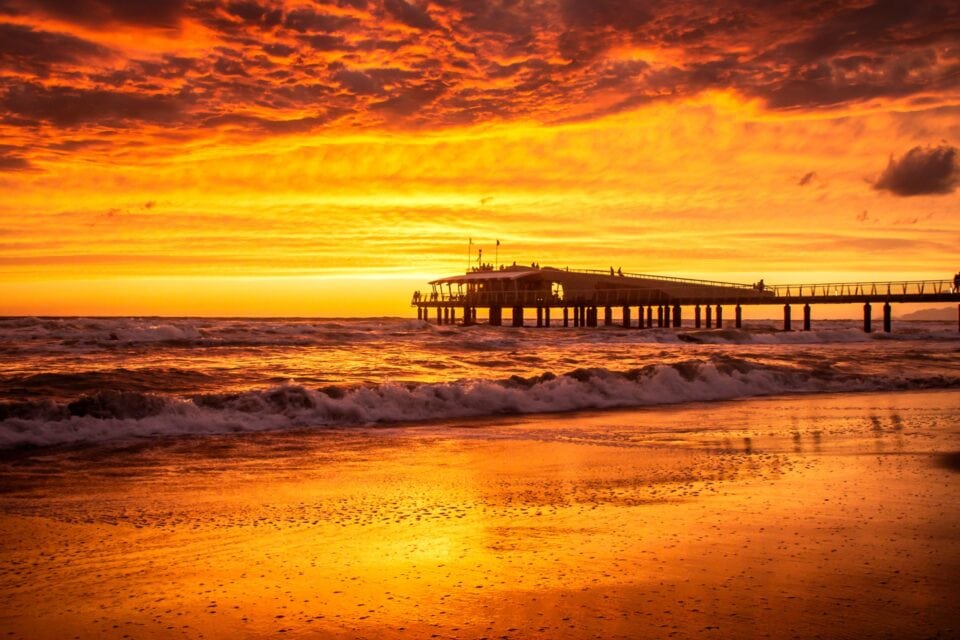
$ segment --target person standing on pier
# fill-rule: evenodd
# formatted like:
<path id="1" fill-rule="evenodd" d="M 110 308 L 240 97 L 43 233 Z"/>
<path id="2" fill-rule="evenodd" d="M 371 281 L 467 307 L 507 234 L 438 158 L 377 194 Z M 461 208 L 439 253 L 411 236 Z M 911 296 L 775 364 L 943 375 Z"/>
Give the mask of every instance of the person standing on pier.
<path id="1" fill-rule="evenodd" d="M 960 293 L 960 272 L 954 275 L 953 284 L 953 293 Z"/>

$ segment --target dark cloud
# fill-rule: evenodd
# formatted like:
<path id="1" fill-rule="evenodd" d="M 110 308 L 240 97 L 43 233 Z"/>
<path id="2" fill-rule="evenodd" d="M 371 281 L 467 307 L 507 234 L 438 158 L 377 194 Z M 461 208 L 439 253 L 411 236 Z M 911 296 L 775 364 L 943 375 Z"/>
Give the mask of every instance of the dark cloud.
<path id="1" fill-rule="evenodd" d="M 36 30 L 28 26 L 0 23 L 0 67 L 42 75 L 46 75 L 53 64 L 76 64 L 87 60 L 107 58 L 113 54 L 108 48 L 68 34 Z"/>
<path id="2" fill-rule="evenodd" d="M 0 145 L 0 171 L 25 171 L 33 169 L 33 166 L 28 159 L 24 157 L 21 149 L 7 145 Z"/>
<path id="3" fill-rule="evenodd" d="M 27 12 L 40 12 L 50 16 L 91 27 L 98 28 L 118 23 L 152 27 L 170 28 L 178 26 L 186 8 L 186 0 L 151 0 L 147 1 L 125 0 L 8 0 L 7 4 L 18 7 Z"/>
<path id="4" fill-rule="evenodd" d="M 384 9 L 395 18 L 406 25 L 423 30 L 430 30 L 438 28 L 437 24 L 425 9 L 409 3 L 404 0 L 383 0 Z"/>
<path id="5" fill-rule="evenodd" d="M 304 133 L 314 130 L 328 122 L 340 114 L 332 113 L 328 114 L 285 120 L 272 120 L 255 116 L 240 114 L 229 114 L 211 117 L 204 120 L 204 127 L 234 126 L 243 129 L 272 134 L 287 134 Z"/>
<path id="6" fill-rule="evenodd" d="M 184 107 L 183 100 L 177 97 L 165 95 L 152 96 L 132 93 L 79 89 L 61 86 L 47 87 L 35 84 L 15 85 L 0 96 L 0 104 L 6 112 L 22 121 L 28 121 L 34 124 L 47 123 L 63 127 L 73 127 L 83 124 L 119 125 L 125 122 L 150 122 L 164 124 L 178 120 Z"/>
<path id="7" fill-rule="evenodd" d="M 348 49 L 347 41 L 342 37 L 334 35 L 323 34 L 317 35 L 304 35 L 298 36 L 298 40 L 307 45 L 312 49 L 318 51 L 335 51 Z"/>
<path id="8" fill-rule="evenodd" d="M 263 6 L 254 0 L 243 0 L 237 1 L 229 2 L 225 8 L 226 12 L 248 24 L 259 25 L 266 28 L 274 27 L 280 24 L 283 18 L 283 13 L 279 8 Z"/>
<path id="9" fill-rule="evenodd" d="M 341 16 L 317 12 L 309 8 L 300 8 L 287 13 L 284 19 L 283 24 L 285 28 L 301 33 L 308 33 L 315 32 L 330 33 L 349 28 L 357 24 L 357 20 L 348 16 Z"/>
<path id="10" fill-rule="evenodd" d="M 960 165 L 957 158 L 958 152 L 956 148 L 948 145 L 942 145 L 935 147 L 914 147 L 898 160 L 891 156 L 886 168 L 874 185 L 875 189 L 888 191 L 898 196 L 909 196 L 953 193 L 960 181 Z"/>
<path id="11" fill-rule="evenodd" d="M 656 15 L 655 11 L 658 7 L 655 3 L 645 0 L 562 0 L 561 7 L 563 18 L 570 27 L 583 29 L 610 28 L 615 30 L 630 31 L 635 30 L 649 23 Z"/>
<path id="12" fill-rule="evenodd" d="M 380 93 L 382 90 L 381 84 L 364 72 L 343 69 L 333 74 L 333 79 L 348 91 L 355 94 L 362 95 L 372 95 Z"/>

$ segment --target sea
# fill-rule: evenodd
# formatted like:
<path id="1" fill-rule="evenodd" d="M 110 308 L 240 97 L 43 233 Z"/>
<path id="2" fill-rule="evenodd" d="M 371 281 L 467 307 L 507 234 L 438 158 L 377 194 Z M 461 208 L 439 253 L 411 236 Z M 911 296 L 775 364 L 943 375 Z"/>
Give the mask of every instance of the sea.
<path id="1" fill-rule="evenodd" d="M 855 321 L 818 321 L 812 331 L 782 332 L 775 321 L 748 321 L 742 329 L 507 328 L 486 326 L 443 326 L 402 318 L 316 319 L 0 317 L 0 449 L 80 446 L 126 440 L 385 426 L 410 426 L 465 419 L 724 401 L 761 396 L 960 388 L 960 334 L 955 323 L 894 321 L 894 333 L 864 333 Z"/>

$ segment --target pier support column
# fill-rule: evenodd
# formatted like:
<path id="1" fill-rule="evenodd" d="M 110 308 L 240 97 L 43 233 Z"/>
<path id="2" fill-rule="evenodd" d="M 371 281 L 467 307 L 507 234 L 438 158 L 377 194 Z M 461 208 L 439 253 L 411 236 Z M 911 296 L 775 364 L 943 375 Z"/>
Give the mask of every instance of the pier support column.
<path id="1" fill-rule="evenodd" d="M 417 317 L 418 321 L 422 320 L 422 308 L 418 306 L 417 309 Z"/>
<path id="2" fill-rule="evenodd" d="M 741 305 L 737 304 L 735 308 L 735 327 L 739 329 L 742 328 L 742 309 Z"/>
<path id="3" fill-rule="evenodd" d="M 682 321 L 682 313 L 680 304 L 675 304 L 673 308 L 673 328 L 680 328 Z"/>
<path id="4" fill-rule="evenodd" d="M 472 324 L 477 324 L 477 308 L 472 306 L 471 311 Z"/>
<path id="5" fill-rule="evenodd" d="M 449 310 L 449 324 L 455 324 L 456 322 L 456 308 L 452 306 Z"/>
<path id="6" fill-rule="evenodd" d="M 550 307 L 545 307 L 544 310 L 544 323 L 545 327 L 549 328 L 551 326 Z"/>
<path id="7" fill-rule="evenodd" d="M 593 327 L 598 327 L 598 307 L 590 307 L 588 313 L 588 326 Z"/>
<path id="8" fill-rule="evenodd" d="M 647 307 L 646 316 L 646 328 L 653 328 L 653 309 L 652 305 Z M 960 311 L 960 308 L 957 309 Z"/>
<path id="9" fill-rule="evenodd" d="M 890 333 L 892 329 L 892 308 L 889 302 L 885 302 L 883 309 L 883 329 L 885 333 Z"/>
<path id="10" fill-rule="evenodd" d="M 701 307 L 698 303 L 694 310 L 694 321 L 695 325 L 694 325 L 697 329 L 701 328 Z"/>
<path id="11" fill-rule="evenodd" d="M 470 306 L 464 306 L 463 309 L 463 320 L 462 322 L 463 326 L 468 326 L 474 323 L 472 322 L 473 318 L 472 313 Z"/>
<path id="12" fill-rule="evenodd" d="M 791 308 L 789 304 L 784 304 L 784 331 L 791 331 Z"/>
<path id="13" fill-rule="evenodd" d="M 512 314 L 512 325 L 515 327 L 523 327 L 524 320 L 523 315 L 524 310 L 523 307 L 513 307 Z"/>
<path id="14" fill-rule="evenodd" d="M 657 324 L 658 328 L 663 328 L 664 324 L 664 310 L 663 305 L 658 305 L 657 310 Z"/>
<path id="15" fill-rule="evenodd" d="M 586 327 L 587 323 L 587 316 L 586 307 L 580 305 L 577 309 L 579 320 L 579 325 L 581 328 Z"/>
<path id="16" fill-rule="evenodd" d="M 713 327 L 712 320 L 712 308 L 709 304 L 705 306 L 705 326 L 709 329 Z"/>
<path id="17" fill-rule="evenodd" d="M 803 327 L 803 331 L 811 331 L 811 308 L 808 303 L 804 305 L 803 312 L 804 312 Z"/>
<path id="18" fill-rule="evenodd" d="M 609 305 L 604 308 L 604 326 L 612 326 L 613 322 L 613 318 L 612 309 Z"/>
<path id="19" fill-rule="evenodd" d="M 543 307 L 538 306 L 536 309 L 536 326 L 539 328 L 543 327 Z"/>
<path id="20" fill-rule="evenodd" d="M 502 326 L 502 307 L 490 307 L 488 310 L 488 324 L 492 326 Z"/>
<path id="21" fill-rule="evenodd" d="M 872 333 L 872 308 L 869 302 L 864 304 L 864 333 Z"/>
<path id="22" fill-rule="evenodd" d="M 722 328 L 722 306 L 718 304 L 716 307 L 716 328 Z"/>
<path id="23" fill-rule="evenodd" d="M 436 309 L 436 324 L 438 325 L 442 325 L 443 323 L 442 309 L 438 306 Z"/>
<path id="24" fill-rule="evenodd" d="M 644 317 L 645 315 L 644 305 L 640 305 L 637 312 L 638 320 L 637 329 L 641 329 L 645 327 Z"/>
<path id="25" fill-rule="evenodd" d="M 563 324 L 564 328 L 569 327 L 569 311 L 568 307 L 563 307 Z"/>
<path id="26" fill-rule="evenodd" d="M 671 309 L 670 305 L 664 305 L 664 327 L 667 328 L 671 327 Z"/>
<path id="27" fill-rule="evenodd" d="M 624 328 L 631 328 L 631 310 L 629 306 L 622 306 L 622 324 Z"/>

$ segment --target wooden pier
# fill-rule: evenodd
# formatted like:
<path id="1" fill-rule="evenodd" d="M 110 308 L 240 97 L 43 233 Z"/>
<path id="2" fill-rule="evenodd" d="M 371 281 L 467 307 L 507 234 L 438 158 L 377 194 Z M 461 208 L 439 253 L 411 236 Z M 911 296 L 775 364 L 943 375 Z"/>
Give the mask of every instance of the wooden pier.
<path id="1" fill-rule="evenodd" d="M 416 307 L 418 319 L 444 324 L 473 324 L 477 322 L 477 309 L 485 308 L 489 325 L 504 325 L 504 309 L 509 309 L 511 326 L 524 327 L 526 309 L 536 310 L 536 327 L 564 326 L 589 327 L 618 325 L 627 328 L 681 328 L 685 312 L 692 312 L 694 328 L 723 328 L 725 307 L 733 311 L 732 326 L 741 328 L 743 306 L 782 305 L 784 330 L 793 330 L 793 306 L 802 309 L 802 330 L 811 330 L 813 304 L 863 304 L 863 328 L 867 333 L 873 330 L 873 305 L 882 305 L 883 314 L 882 329 L 889 333 L 892 328 L 892 305 L 896 303 L 929 303 L 954 302 L 958 304 L 958 332 L 960 328 L 960 295 L 949 280 L 831 283 L 769 286 L 753 285 L 615 272 L 512 266 L 498 269 L 484 268 L 430 282 L 431 289 L 428 293 L 415 292 L 410 304 Z"/>

